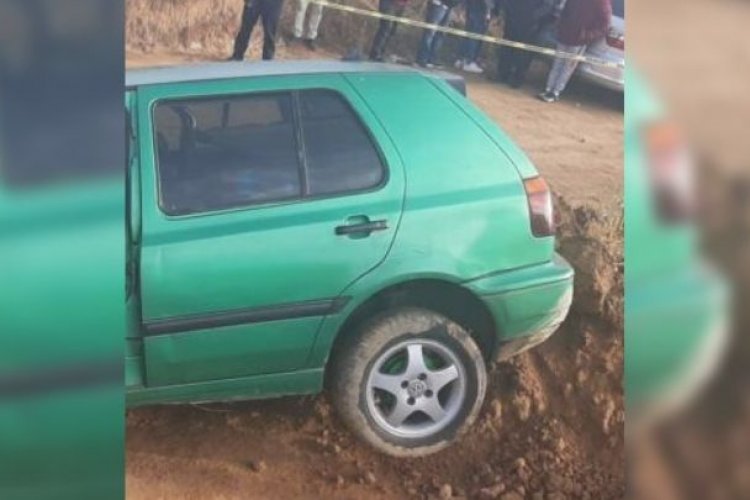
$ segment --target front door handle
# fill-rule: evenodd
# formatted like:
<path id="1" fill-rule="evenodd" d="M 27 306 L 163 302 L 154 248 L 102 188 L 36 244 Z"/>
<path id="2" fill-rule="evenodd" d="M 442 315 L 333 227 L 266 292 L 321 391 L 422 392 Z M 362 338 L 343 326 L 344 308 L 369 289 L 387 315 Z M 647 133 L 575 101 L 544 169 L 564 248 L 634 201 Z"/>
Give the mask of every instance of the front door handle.
<path id="1" fill-rule="evenodd" d="M 388 230 L 388 225 L 386 220 L 377 220 L 371 221 L 368 219 L 364 222 L 337 226 L 335 229 L 335 235 L 362 235 L 366 236 L 375 231 Z"/>

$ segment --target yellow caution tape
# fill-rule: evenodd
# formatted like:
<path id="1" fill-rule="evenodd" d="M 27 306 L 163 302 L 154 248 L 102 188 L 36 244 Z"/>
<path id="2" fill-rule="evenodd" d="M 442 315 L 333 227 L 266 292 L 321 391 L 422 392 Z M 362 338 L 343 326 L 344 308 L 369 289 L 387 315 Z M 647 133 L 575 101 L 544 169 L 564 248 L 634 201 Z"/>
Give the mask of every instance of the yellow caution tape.
<path id="1" fill-rule="evenodd" d="M 552 49 L 470 32 L 453 28 L 431 24 L 406 18 L 331 2 L 324 0 L 312 0 L 312 2 L 328 8 L 341 11 L 373 18 L 381 19 L 407 25 L 441 32 L 457 36 L 529 51 L 556 57 L 579 61 L 595 65 L 613 68 L 624 68 L 624 63 L 614 62 L 592 57 L 563 52 Z"/>

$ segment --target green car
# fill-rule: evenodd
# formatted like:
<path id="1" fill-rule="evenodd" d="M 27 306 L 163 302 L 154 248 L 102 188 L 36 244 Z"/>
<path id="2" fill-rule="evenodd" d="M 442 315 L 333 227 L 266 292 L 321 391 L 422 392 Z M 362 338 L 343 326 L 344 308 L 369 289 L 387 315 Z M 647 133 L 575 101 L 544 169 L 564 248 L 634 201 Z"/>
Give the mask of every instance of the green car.
<path id="1" fill-rule="evenodd" d="M 128 307 L 130 318 L 126 372 L 128 405 L 232 400 L 316 393 L 327 387 L 338 413 L 357 435 L 384 452 L 399 456 L 425 455 L 443 448 L 461 434 L 477 416 L 485 394 L 488 363 L 508 357 L 547 339 L 565 318 L 572 298 L 573 269 L 554 252 L 554 218 L 549 188 L 522 151 L 459 91 L 463 85 L 446 75 L 425 73 L 400 66 L 340 62 L 230 63 L 138 70 L 127 73 L 126 105 L 129 122 L 128 171 Z"/>
<path id="2" fill-rule="evenodd" d="M 685 406 L 717 370 L 729 339 L 729 288 L 723 276 L 704 261 L 699 252 L 694 213 L 696 201 L 692 177 L 694 173 L 687 146 L 679 131 L 645 81 L 629 68 L 626 72 L 627 88 L 625 102 L 625 388 L 628 422 L 634 429 L 647 428 Z"/>

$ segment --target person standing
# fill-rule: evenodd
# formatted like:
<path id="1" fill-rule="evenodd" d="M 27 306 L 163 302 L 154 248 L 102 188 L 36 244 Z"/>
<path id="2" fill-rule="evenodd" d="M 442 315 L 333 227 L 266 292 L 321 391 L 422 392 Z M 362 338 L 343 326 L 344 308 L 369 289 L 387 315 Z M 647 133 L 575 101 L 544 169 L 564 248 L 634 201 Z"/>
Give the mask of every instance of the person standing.
<path id="1" fill-rule="evenodd" d="M 504 4 L 505 19 L 503 38 L 509 40 L 529 44 L 534 44 L 541 29 L 547 25 L 552 23 L 559 17 L 562 6 L 561 0 L 506 0 Z M 502 46 L 499 51 L 498 70 L 498 80 L 517 88 L 523 85 L 527 71 L 534 57 L 535 53 L 508 46 Z"/>
<path id="2" fill-rule="evenodd" d="M 298 7 L 295 18 L 294 27 L 294 37 L 296 41 L 303 40 L 310 50 L 316 50 L 315 40 L 317 39 L 319 26 L 322 19 L 323 11 L 323 6 L 319 4 L 314 3 L 310 0 L 298 0 Z M 307 33 L 305 33 L 305 19 L 309 10 L 309 16 L 307 26 Z"/>
<path id="3" fill-rule="evenodd" d="M 466 19 L 465 30 L 476 34 L 483 35 L 487 32 L 492 11 L 494 7 L 494 0 L 466 0 Z M 472 73 L 482 74 L 483 70 L 478 64 L 478 58 L 482 46 L 482 42 L 478 40 L 468 38 L 464 40 L 461 51 L 461 58 L 455 62 L 455 66 L 457 69 Z"/>
<path id="4" fill-rule="evenodd" d="M 370 60 L 377 61 L 383 61 L 386 47 L 388 42 L 395 32 L 397 27 L 397 23 L 392 21 L 381 19 L 373 41 L 369 55 Z M 400 17 L 404 14 L 407 0 L 379 0 L 379 13 Z"/>
<path id="5" fill-rule="evenodd" d="M 590 44 L 605 36 L 610 25 L 612 13 L 610 0 L 567 0 L 561 16 L 557 34 L 557 51 L 578 55 L 582 55 Z M 545 91 L 538 95 L 539 99 L 548 103 L 558 101 L 560 97 L 578 64 L 577 60 L 557 57 L 554 61 L 547 80 Z"/>
<path id="6" fill-rule="evenodd" d="M 444 33 L 436 30 L 425 29 L 418 50 L 416 60 L 417 64 L 424 67 L 434 67 L 436 63 L 436 56 L 442 44 Z M 444 26 L 449 22 L 453 7 L 457 5 L 460 0 L 429 0 L 426 5 L 425 14 L 424 19 L 426 23 Z"/>
<path id="7" fill-rule="evenodd" d="M 263 60 L 273 60 L 275 53 L 276 32 L 283 4 L 283 0 L 244 0 L 244 7 L 241 21 L 241 25 L 235 40 L 233 53 L 229 60 L 242 61 L 247 50 L 252 32 L 259 18 L 261 19 L 264 33 L 262 56 Z"/>

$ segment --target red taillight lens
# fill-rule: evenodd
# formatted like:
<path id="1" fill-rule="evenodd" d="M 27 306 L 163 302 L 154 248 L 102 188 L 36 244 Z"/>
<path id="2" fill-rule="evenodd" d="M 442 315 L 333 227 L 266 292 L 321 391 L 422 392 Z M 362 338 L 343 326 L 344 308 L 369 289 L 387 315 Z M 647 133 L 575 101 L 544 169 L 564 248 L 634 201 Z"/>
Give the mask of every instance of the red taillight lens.
<path id="1" fill-rule="evenodd" d="M 618 31 L 613 28 L 610 28 L 606 37 L 606 41 L 609 46 L 622 50 L 625 50 L 625 38 L 624 34 Z"/>
<path id="2" fill-rule="evenodd" d="M 537 237 L 544 237 L 553 235 L 555 230 L 554 212 L 551 193 L 545 180 L 541 177 L 536 177 L 524 180 L 524 186 L 527 197 L 531 224 L 532 234 Z"/>
<path id="3" fill-rule="evenodd" d="M 674 124 L 667 122 L 662 122 L 649 125 L 645 132 L 647 153 L 652 189 L 658 214 L 664 222 L 684 222 L 691 219 L 695 210 L 694 177 L 693 164 L 688 150 L 679 130 Z"/>

